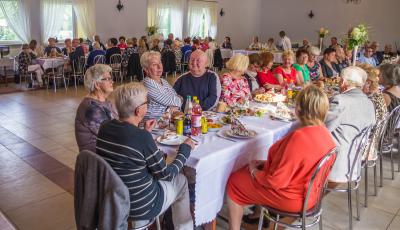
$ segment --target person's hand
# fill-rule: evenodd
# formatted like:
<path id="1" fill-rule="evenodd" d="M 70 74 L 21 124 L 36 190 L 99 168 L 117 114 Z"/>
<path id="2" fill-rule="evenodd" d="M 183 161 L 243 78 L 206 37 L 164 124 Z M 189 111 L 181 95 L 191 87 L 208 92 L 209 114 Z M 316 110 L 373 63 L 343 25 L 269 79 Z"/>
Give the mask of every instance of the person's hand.
<path id="1" fill-rule="evenodd" d="M 155 126 L 156 122 L 154 119 L 150 119 L 152 120 L 147 120 L 145 123 L 145 130 L 148 130 L 146 131 L 151 132 Z"/>
<path id="2" fill-rule="evenodd" d="M 170 114 L 174 114 L 176 112 L 180 112 L 180 108 L 178 107 L 173 106 L 169 107 Z"/>
<path id="3" fill-rule="evenodd" d="M 195 144 L 193 140 L 191 138 L 187 138 L 183 143 L 189 145 L 193 151 L 194 147 L 195 149 Z"/>

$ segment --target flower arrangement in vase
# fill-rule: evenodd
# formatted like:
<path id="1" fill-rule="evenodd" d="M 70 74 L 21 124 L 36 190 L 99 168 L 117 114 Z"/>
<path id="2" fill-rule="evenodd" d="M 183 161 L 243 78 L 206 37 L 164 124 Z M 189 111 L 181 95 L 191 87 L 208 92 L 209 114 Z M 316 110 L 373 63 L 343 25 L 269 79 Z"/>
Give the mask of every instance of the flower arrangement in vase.
<path id="1" fill-rule="evenodd" d="M 356 63 L 356 59 L 357 53 L 359 46 L 363 45 L 364 44 L 368 41 L 368 28 L 363 24 L 358 24 L 360 25 L 354 27 L 349 30 L 348 36 L 348 40 L 347 42 L 350 50 L 353 50 L 353 65 L 357 64 Z"/>
<path id="2" fill-rule="evenodd" d="M 320 44 L 319 43 L 320 47 L 320 51 L 322 51 L 322 48 L 323 40 L 325 37 L 329 32 L 329 30 L 325 29 L 327 28 L 321 27 L 318 32 L 320 40 L 319 42 Z"/>
<path id="3" fill-rule="evenodd" d="M 148 34 L 148 36 L 151 36 L 157 33 L 158 29 L 158 27 L 154 26 L 150 26 L 146 27 L 146 30 Z"/>

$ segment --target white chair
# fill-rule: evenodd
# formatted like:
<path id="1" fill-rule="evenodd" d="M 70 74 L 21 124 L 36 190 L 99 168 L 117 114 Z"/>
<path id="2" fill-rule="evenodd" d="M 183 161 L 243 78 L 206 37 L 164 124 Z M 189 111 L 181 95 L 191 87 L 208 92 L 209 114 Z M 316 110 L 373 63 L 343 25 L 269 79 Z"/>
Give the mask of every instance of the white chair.
<path id="1" fill-rule="evenodd" d="M 123 82 L 122 67 L 122 56 L 119 54 L 113 54 L 110 58 L 110 67 L 112 68 L 112 72 L 113 78 L 114 76 L 117 80 L 119 79 L 121 83 Z"/>

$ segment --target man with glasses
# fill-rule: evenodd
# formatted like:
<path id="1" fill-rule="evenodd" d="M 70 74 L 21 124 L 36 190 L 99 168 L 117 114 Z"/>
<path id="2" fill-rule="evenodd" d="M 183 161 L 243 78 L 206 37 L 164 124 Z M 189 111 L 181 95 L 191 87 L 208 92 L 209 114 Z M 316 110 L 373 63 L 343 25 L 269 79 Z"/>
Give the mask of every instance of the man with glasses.
<path id="1" fill-rule="evenodd" d="M 86 88 L 89 92 L 82 101 L 78 107 L 75 122 L 75 134 L 77 143 L 80 151 L 85 150 L 89 150 L 95 152 L 95 147 L 97 135 L 100 125 L 103 121 L 118 117 L 111 103 L 108 99 L 108 97 L 113 91 L 113 82 L 111 74 L 111 67 L 103 64 L 96 64 L 88 69 L 85 74 L 84 83 Z"/>
<path id="2" fill-rule="evenodd" d="M 373 48 L 369 46 L 370 47 L 367 47 L 363 55 L 361 55 L 358 61 L 360 63 L 365 63 L 369 64 L 374 67 L 378 66 L 377 65 L 377 62 L 375 58 L 373 57 L 374 53 L 374 52 Z"/>

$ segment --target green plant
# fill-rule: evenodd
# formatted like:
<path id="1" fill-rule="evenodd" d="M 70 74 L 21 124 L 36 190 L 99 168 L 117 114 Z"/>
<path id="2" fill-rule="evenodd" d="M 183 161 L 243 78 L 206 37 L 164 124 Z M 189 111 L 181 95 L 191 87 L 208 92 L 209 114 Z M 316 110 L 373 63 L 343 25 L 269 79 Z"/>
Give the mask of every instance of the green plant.
<path id="1" fill-rule="evenodd" d="M 356 46 L 360 46 L 364 44 L 368 41 L 368 28 L 363 24 L 361 24 L 357 26 L 350 29 L 348 36 L 348 44 L 350 49 L 353 50 Z"/>
<path id="2" fill-rule="evenodd" d="M 149 36 L 151 36 L 157 33 L 158 29 L 158 27 L 154 26 L 148 26 L 150 27 L 146 27 L 146 31 L 147 31 Z"/>

